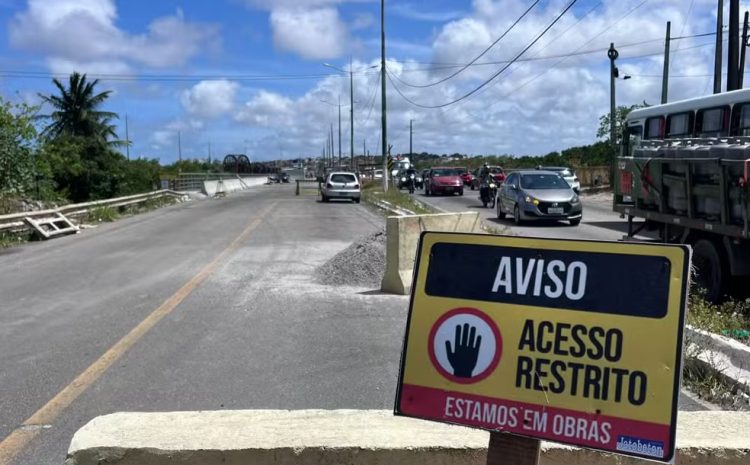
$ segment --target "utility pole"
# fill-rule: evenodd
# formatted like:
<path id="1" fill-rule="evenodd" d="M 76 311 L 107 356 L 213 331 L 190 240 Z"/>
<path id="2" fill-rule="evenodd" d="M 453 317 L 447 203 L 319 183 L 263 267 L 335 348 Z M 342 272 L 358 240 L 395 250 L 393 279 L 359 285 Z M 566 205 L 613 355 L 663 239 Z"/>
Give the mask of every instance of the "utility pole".
<path id="1" fill-rule="evenodd" d="M 211 143 L 209 140 L 208 145 L 208 163 L 210 166 L 211 162 Z"/>
<path id="2" fill-rule="evenodd" d="M 409 146 L 409 151 L 410 157 L 413 156 L 412 139 L 413 132 L 412 125 L 413 120 L 411 119 L 410 120 Z"/>
<path id="3" fill-rule="evenodd" d="M 663 77 L 662 84 L 661 103 L 663 104 L 667 103 L 668 99 L 668 83 L 669 77 L 670 55 L 671 27 L 671 21 L 667 22 L 666 30 L 665 47 L 664 56 Z"/>
<path id="4" fill-rule="evenodd" d="M 350 57 L 350 66 L 349 70 L 350 78 L 350 148 L 351 164 L 350 168 L 353 172 L 355 168 L 354 165 L 354 110 L 353 87 L 353 65 L 351 55 Z"/>
<path id="5" fill-rule="evenodd" d="M 384 191 L 388 191 L 388 179 L 389 175 L 388 171 L 387 154 L 387 138 L 386 97 L 386 73 L 385 50 L 385 23 L 384 4 L 385 0 L 381 0 L 381 123 L 382 145 L 384 169 L 383 184 L 384 182 Z"/>
<path id="6" fill-rule="evenodd" d="M 731 91 L 739 89 L 738 83 L 739 63 L 739 24 L 740 20 L 739 9 L 739 0 L 730 0 L 729 17 L 729 31 L 728 50 L 727 73 L 727 91 Z"/>
<path id="7" fill-rule="evenodd" d="M 342 160 L 341 135 L 341 111 L 340 94 L 338 100 L 338 168 L 341 169 Z"/>
<path id="8" fill-rule="evenodd" d="M 613 44 L 615 43 L 611 43 L 607 54 L 610 61 L 610 140 L 612 152 L 610 167 L 610 179 L 614 179 L 615 171 L 615 167 L 617 156 L 616 127 L 616 118 L 615 81 L 618 75 L 618 71 L 616 67 L 615 62 L 619 55 Z"/>
<path id="9" fill-rule="evenodd" d="M 715 55 L 714 78 L 714 86 L 713 93 L 717 94 L 721 93 L 722 85 L 722 67 L 723 45 L 723 0 L 718 0 L 716 35 Z"/>
<path id="10" fill-rule="evenodd" d="M 181 131 L 178 131 L 178 157 L 179 161 L 182 161 L 181 142 Z"/>
<path id="11" fill-rule="evenodd" d="M 610 60 L 610 142 L 614 153 L 616 149 L 616 115 L 615 82 L 618 72 L 615 62 L 619 55 L 618 51 L 615 48 L 612 42 L 608 51 L 608 56 Z"/>
<path id="12" fill-rule="evenodd" d="M 129 135 L 128 120 L 128 116 L 126 113 L 125 118 L 125 122 L 126 142 L 126 149 L 127 159 L 130 160 L 130 142 Z"/>
<path id="13" fill-rule="evenodd" d="M 742 41 L 740 47 L 740 60 L 738 81 L 738 88 L 741 89 L 744 87 L 744 80 L 745 64 L 746 52 L 748 37 L 748 29 L 750 26 L 750 12 L 746 11 L 744 15 L 743 31 L 742 36 Z"/>
<path id="14" fill-rule="evenodd" d="M 333 129 L 333 123 L 331 123 L 330 128 L 331 148 L 332 148 L 331 153 L 331 167 L 334 167 L 335 146 L 335 143 Z"/>

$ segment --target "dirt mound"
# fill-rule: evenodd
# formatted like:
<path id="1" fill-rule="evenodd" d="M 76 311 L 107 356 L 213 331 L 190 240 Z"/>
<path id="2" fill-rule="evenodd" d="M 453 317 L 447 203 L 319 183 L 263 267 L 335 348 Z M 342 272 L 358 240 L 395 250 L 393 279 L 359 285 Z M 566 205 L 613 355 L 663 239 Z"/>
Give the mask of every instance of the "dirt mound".
<path id="1" fill-rule="evenodd" d="M 316 281 L 326 285 L 335 285 L 357 286 L 379 288 L 383 277 L 385 266 L 386 236 L 384 229 L 365 237 L 355 242 L 316 270 Z"/>

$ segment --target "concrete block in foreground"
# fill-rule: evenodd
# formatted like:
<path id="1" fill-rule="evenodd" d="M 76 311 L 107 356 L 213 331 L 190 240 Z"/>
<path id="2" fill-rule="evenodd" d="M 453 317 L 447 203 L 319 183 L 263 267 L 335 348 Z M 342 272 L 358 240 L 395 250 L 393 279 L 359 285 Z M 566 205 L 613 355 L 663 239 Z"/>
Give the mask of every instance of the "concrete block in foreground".
<path id="1" fill-rule="evenodd" d="M 381 286 L 383 292 L 406 295 L 410 293 L 417 247 L 421 233 L 427 231 L 474 233 L 481 233 L 481 223 L 478 212 L 465 212 L 463 213 L 449 213 L 388 217 L 386 224 L 386 263 L 384 275 Z"/>
<path id="2" fill-rule="evenodd" d="M 118 413 L 95 418 L 76 433 L 69 449 L 66 465 L 154 465 L 169 464 L 192 465 L 354 465 L 481 465 L 485 464 L 488 433 L 470 429 L 396 417 L 390 411 L 358 410 L 248 410 L 157 413 Z M 677 463 L 681 465 L 750 465 L 750 412 L 682 412 L 679 417 Z M 646 463 L 641 460 L 564 446 L 544 443 L 540 464 L 548 465 L 633 465 Z"/>

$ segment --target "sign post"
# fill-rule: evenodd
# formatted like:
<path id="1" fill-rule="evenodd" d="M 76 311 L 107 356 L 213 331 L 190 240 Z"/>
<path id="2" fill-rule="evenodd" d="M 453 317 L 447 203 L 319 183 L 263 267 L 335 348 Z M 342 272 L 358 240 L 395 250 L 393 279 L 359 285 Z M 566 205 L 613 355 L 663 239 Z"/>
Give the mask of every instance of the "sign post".
<path id="1" fill-rule="evenodd" d="M 536 464 L 541 439 L 669 463 L 674 457 L 677 408 L 681 376 L 683 335 L 690 257 L 688 246 L 557 240 L 452 233 L 423 232 L 418 252 L 394 414 L 479 428 L 492 432 L 488 464 L 508 463 L 509 455 L 522 465 Z"/>

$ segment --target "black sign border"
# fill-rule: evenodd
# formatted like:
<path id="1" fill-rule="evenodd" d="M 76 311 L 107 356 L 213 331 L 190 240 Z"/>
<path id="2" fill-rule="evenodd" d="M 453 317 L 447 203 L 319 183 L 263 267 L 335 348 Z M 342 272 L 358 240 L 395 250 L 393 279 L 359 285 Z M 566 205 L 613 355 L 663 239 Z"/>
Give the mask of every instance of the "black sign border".
<path id="1" fill-rule="evenodd" d="M 575 444 L 567 443 L 578 447 L 609 453 L 640 458 L 646 460 L 667 463 L 674 463 L 676 448 L 676 437 L 678 406 L 682 377 L 684 338 L 684 330 L 686 311 L 686 305 L 689 287 L 689 273 L 691 250 L 689 246 L 681 244 L 661 244 L 657 245 L 683 250 L 683 276 L 679 310 L 678 345 L 680 349 L 676 353 L 673 398 L 670 429 L 670 442 L 668 446 L 667 455 L 661 459 L 646 455 Z M 515 240 L 525 240 L 558 243 L 562 242 L 604 244 L 616 244 L 620 242 L 588 240 L 558 239 L 501 235 L 492 235 L 469 233 L 426 231 L 422 231 L 418 243 L 412 280 L 409 307 L 402 350 L 399 365 L 399 373 L 395 399 L 394 415 L 465 427 L 487 431 L 494 431 L 489 429 L 471 426 L 460 423 L 405 414 L 400 411 L 400 407 L 404 377 L 405 361 L 408 345 L 408 339 L 414 307 L 414 301 L 421 262 L 422 251 L 426 235 L 448 235 L 452 236 L 485 238 L 490 237 L 504 237 Z M 526 436 L 514 433 L 507 433 L 523 437 L 540 439 L 533 436 Z M 508 246 L 515 248 L 526 248 L 528 247 Z"/>

